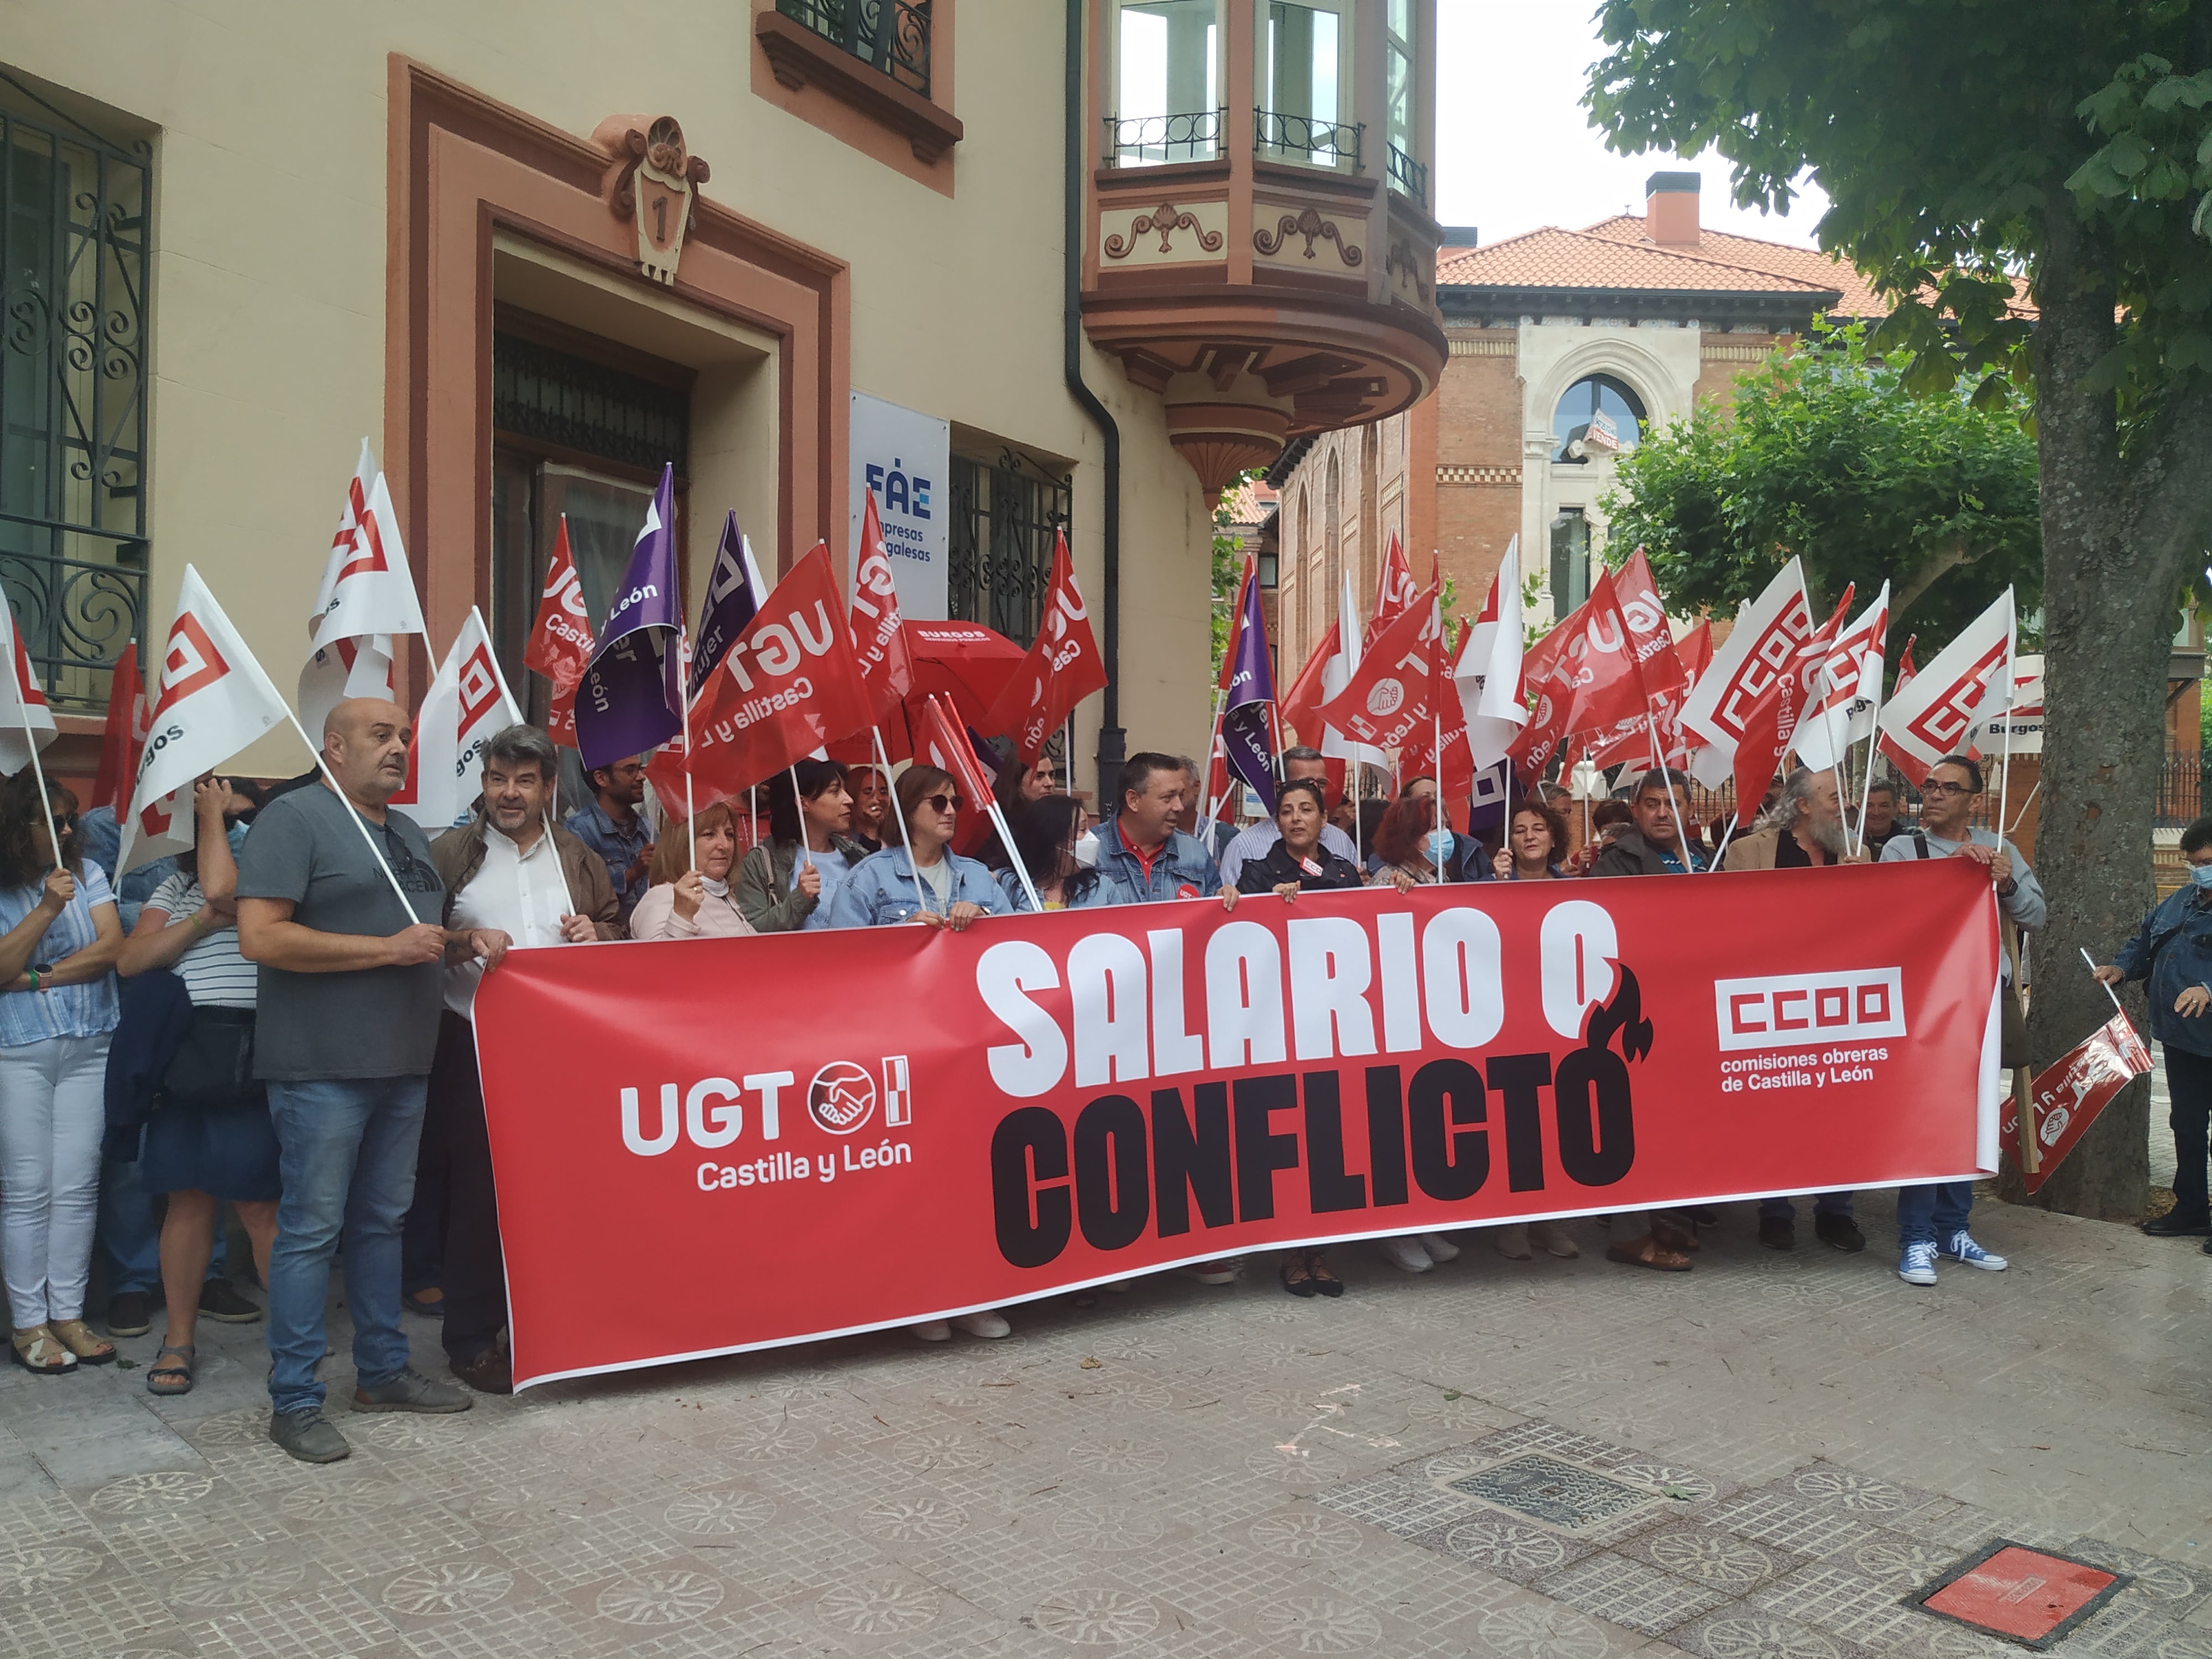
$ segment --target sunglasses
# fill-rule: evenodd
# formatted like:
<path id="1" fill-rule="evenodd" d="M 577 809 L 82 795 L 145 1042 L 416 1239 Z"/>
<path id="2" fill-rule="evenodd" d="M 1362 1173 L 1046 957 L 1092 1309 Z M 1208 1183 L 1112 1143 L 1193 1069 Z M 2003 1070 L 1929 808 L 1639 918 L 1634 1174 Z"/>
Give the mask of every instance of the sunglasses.
<path id="1" fill-rule="evenodd" d="M 929 807 L 932 811 L 941 813 L 949 811 L 957 811 L 964 807 L 965 802 L 963 797 L 956 793 L 938 793 L 924 797 L 922 804 Z"/>
<path id="2" fill-rule="evenodd" d="M 52 815 L 52 823 L 55 831 L 65 833 L 74 829 L 79 821 L 76 812 L 61 812 Z"/>

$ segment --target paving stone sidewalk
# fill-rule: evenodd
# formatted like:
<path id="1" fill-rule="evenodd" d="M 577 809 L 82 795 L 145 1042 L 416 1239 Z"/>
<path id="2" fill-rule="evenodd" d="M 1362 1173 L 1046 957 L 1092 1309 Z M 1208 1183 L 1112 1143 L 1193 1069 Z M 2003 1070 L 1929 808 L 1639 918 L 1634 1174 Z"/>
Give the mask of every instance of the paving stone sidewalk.
<path id="1" fill-rule="evenodd" d="M 1414 1279 L 1355 1246 L 1334 1252 L 1350 1290 L 1336 1303 L 1283 1296 L 1266 1260 L 1226 1290 L 1156 1278 L 1122 1294 L 1012 1310 L 1012 1339 L 928 1347 L 893 1334 L 544 1389 L 450 1418 L 335 1417 L 356 1451 L 331 1468 L 295 1465 L 266 1442 L 260 1328 L 203 1327 L 201 1384 L 181 1401 L 152 1401 L 139 1369 L 0 1380 L 0 1656 L 131 1659 L 189 1654 L 312 1659 L 1093 1656 L 1207 1659 L 1310 1654 L 1832 1659 L 2021 1652 L 1902 1606 L 1904 1595 L 1996 1535 L 2123 1567 L 2133 1582 L 2055 1650 L 2100 1659 L 2212 1659 L 2212 1263 L 2193 1244 L 1983 1201 L 1976 1232 L 2015 1263 L 2002 1275 L 1948 1267 L 1933 1291 L 1899 1283 L 1888 1194 L 1861 1196 L 1870 1249 L 1848 1257 L 1814 1243 L 1807 1215 L 1794 1253 L 1760 1250 L 1749 1206 L 1730 1207 L 1689 1275 L 1663 1276 L 1604 1263 L 1600 1223 L 1574 1223 L 1583 1259 L 1509 1263 L 1472 1235 L 1462 1260 Z M 435 1327 L 410 1318 L 418 1361 L 438 1370 Z M 331 1395 L 351 1389 L 340 1312 Z M 159 1326 L 121 1347 L 143 1369 Z"/>

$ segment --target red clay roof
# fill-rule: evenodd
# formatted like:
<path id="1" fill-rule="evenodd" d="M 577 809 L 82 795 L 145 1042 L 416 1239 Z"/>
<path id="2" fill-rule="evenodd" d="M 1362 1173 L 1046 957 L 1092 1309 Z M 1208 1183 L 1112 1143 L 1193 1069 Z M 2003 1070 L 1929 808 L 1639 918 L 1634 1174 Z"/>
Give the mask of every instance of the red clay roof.
<path id="1" fill-rule="evenodd" d="M 1887 307 L 1850 265 L 1821 252 L 1707 229 L 1696 246 L 1661 246 L 1645 238 L 1641 217 L 1617 216 L 1577 232 L 1548 226 L 1484 247 L 1445 250 L 1439 258 L 1436 279 L 1442 285 L 1526 288 L 1604 289 L 1693 292 L 1841 293 L 1842 300 L 1832 308 L 1843 315 L 1886 315 Z"/>

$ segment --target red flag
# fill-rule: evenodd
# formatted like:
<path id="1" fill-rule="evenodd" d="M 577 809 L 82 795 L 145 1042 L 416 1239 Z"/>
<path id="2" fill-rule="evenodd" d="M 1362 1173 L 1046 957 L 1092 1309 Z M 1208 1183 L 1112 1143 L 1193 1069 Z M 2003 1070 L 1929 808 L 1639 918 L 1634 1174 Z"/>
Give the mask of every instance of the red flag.
<path id="1" fill-rule="evenodd" d="M 140 672 L 137 640 L 132 639 L 112 666 L 110 694 L 97 772 L 89 806 L 109 806 L 119 823 L 127 814 L 140 757 L 149 730 L 148 707 Z"/>
<path id="2" fill-rule="evenodd" d="M 1087 609 L 1074 578 L 1064 532 L 1056 534 L 1052 574 L 1035 643 L 982 721 L 984 733 L 1013 737 L 1018 763 L 1028 767 L 1041 754 L 1046 741 L 1084 698 L 1108 684 L 1103 659 L 1087 617 Z"/>
<path id="3" fill-rule="evenodd" d="M 540 604 L 524 657 L 525 665 L 550 680 L 554 693 L 546 729 L 555 743 L 577 747 L 574 711 L 575 689 L 589 661 L 593 644 L 592 629 L 569 544 L 564 514 L 560 522 Z"/>
<path id="4" fill-rule="evenodd" d="M 1280 720 L 1292 728 L 1300 744 L 1320 747 L 1323 726 L 1317 712 L 1326 696 L 1323 682 L 1328 665 L 1340 652 L 1340 623 L 1333 621 L 1279 705 Z"/>
<path id="5" fill-rule="evenodd" d="M 1630 627 L 1623 617 L 1611 571 L 1601 571 L 1588 601 L 1577 613 L 1585 616 L 1582 627 L 1569 635 L 1565 647 L 1573 672 L 1574 698 L 1569 718 L 1570 730 L 1589 733 L 1649 719 L 1649 711 L 1631 642 Z"/>
<path id="6" fill-rule="evenodd" d="M 1828 619 L 1802 643 L 1746 715 L 1734 763 L 1737 823 L 1748 828 L 1793 738 L 1799 720 L 1817 699 L 1817 677 L 1846 620 L 1855 589 L 1848 585 L 1839 604 Z"/>
<path id="7" fill-rule="evenodd" d="M 1380 637 L 1382 630 L 1416 604 L 1418 594 L 1409 563 L 1398 535 L 1394 532 L 1389 543 L 1380 574 L 1376 606 L 1363 635 L 1363 654 Z"/>
<path id="8" fill-rule="evenodd" d="M 867 687 L 872 724 L 882 726 L 912 688 L 913 674 L 892 569 L 872 489 L 866 497 L 861 539 L 861 559 L 855 571 L 848 623 L 859 670 Z"/>
<path id="9" fill-rule="evenodd" d="M 1432 704 L 1440 675 L 1449 672 L 1437 665 L 1445 654 L 1432 585 L 1368 642 L 1359 665 L 1341 693 L 1316 711 L 1322 720 L 1358 742 L 1383 748 L 1401 747 L 1433 720 Z"/>
<path id="10" fill-rule="evenodd" d="M 1566 653 L 1569 641 L 1580 635 L 1589 619 L 1589 605 L 1585 601 L 1527 651 L 1522 662 L 1522 689 L 1531 701 L 1531 714 L 1509 748 L 1508 754 L 1524 784 L 1536 782 L 1568 733 L 1575 701 L 1574 666 Z"/>
<path id="11" fill-rule="evenodd" d="M 2039 1166 L 2030 1173 L 2021 1158 L 2020 1125 L 2016 1097 L 2007 1095 L 2002 1106 L 2001 1146 L 2021 1169 L 2027 1192 L 2033 1194 L 2045 1182 L 2108 1103 L 2136 1077 L 2151 1072 L 2152 1056 L 2124 1012 L 2117 1010 L 2110 1021 L 2036 1077 L 2032 1088 Z"/>
<path id="12" fill-rule="evenodd" d="M 950 774 L 964 799 L 953 842 L 953 851 L 969 856 L 988 842 L 994 830 L 987 808 L 995 798 L 995 776 L 980 760 L 964 727 L 944 702 L 933 695 L 927 697 L 915 731 L 917 759 Z"/>
<path id="13" fill-rule="evenodd" d="M 1923 786 L 1932 768 L 1927 766 L 1893 741 L 1885 730 L 1879 738 L 1879 751 L 1917 789 Z M 1916 635 L 1909 637 L 1899 656 L 1897 678 L 1892 694 L 1903 690 L 1917 673 L 1912 654 Z"/>
<path id="14" fill-rule="evenodd" d="M 790 766 L 795 760 L 870 724 L 868 691 L 854 654 L 825 543 L 818 542 L 773 591 L 736 640 L 691 707 L 692 774 L 732 795 Z"/>

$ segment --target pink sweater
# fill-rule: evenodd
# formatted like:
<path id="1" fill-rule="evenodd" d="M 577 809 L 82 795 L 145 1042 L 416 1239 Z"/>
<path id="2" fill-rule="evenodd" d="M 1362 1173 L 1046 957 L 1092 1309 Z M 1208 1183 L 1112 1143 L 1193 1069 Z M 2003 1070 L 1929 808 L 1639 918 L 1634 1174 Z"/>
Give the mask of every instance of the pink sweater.
<path id="1" fill-rule="evenodd" d="M 633 939 L 688 939 L 752 935 L 756 931 L 744 919 L 732 896 L 718 896 L 710 890 L 695 916 L 687 921 L 674 914 L 674 884 L 664 884 L 651 887 L 635 906 L 629 927 Z"/>

